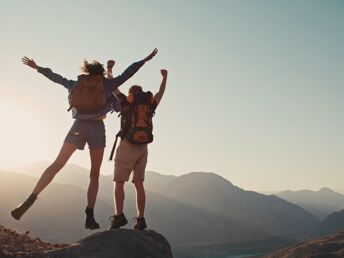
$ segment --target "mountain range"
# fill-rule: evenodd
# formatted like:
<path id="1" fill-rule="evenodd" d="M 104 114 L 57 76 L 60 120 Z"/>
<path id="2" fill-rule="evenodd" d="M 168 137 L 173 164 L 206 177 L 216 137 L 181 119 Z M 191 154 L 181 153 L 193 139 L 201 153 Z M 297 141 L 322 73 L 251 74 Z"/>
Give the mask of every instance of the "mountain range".
<path id="1" fill-rule="evenodd" d="M 320 235 L 324 235 L 334 233 L 338 231 L 344 230 L 344 210 L 340 210 L 342 211 L 335 212 L 327 216 L 322 222 L 319 228 L 318 232 Z"/>
<path id="2" fill-rule="evenodd" d="M 188 249 L 193 249 L 218 247 L 227 248 L 231 245 L 242 246 L 243 251 L 254 243 L 274 243 L 269 245 L 270 249 L 276 248 L 314 236 L 322 222 L 308 211 L 275 195 L 266 195 L 251 191 L 246 191 L 234 185 L 226 179 L 214 173 L 196 172 L 190 173 L 180 176 L 169 176 L 147 171 L 145 183 L 147 198 L 146 216 L 148 227 L 156 230 L 164 234 L 174 249 L 184 251 Z M 85 205 L 89 174 L 87 169 L 71 164 L 65 167 L 41 195 L 33 207 L 25 214 L 20 222 L 13 220 L 8 212 L 28 195 L 36 182 L 37 178 L 48 164 L 45 161 L 15 169 L 17 173 L 0 171 L 0 223 L 5 226 L 22 230 L 30 230 L 32 234 L 50 242 L 74 242 L 90 233 L 83 229 Z M 113 215 L 113 187 L 112 176 L 101 175 L 99 193 L 95 211 L 96 217 L 102 229 L 106 229 L 109 224 L 108 217 Z M 135 193 L 132 184 L 128 182 L 126 189 L 125 212 L 128 218 L 136 216 Z M 263 244 L 257 245 L 255 252 L 266 251 L 258 248 Z"/>
<path id="3" fill-rule="evenodd" d="M 334 191 L 331 188 L 324 187 L 317 191 L 306 190 L 292 191 L 289 190 L 278 193 L 277 196 L 287 201 L 295 204 L 301 207 L 309 212 L 315 216 L 319 219 L 322 220 L 331 213 L 344 209 L 344 195 Z"/>

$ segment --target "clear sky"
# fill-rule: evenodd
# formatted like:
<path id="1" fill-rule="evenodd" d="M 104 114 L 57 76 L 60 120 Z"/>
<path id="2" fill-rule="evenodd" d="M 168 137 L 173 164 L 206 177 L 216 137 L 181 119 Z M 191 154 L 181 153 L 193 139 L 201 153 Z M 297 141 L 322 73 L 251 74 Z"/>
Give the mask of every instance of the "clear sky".
<path id="1" fill-rule="evenodd" d="M 141 59 L 156 47 L 160 53 L 121 88 L 125 92 L 130 85 L 137 83 L 154 92 L 158 90 L 161 78 L 159 68 L 169 69 L 168 83 L 165 95 L 155 117 L 155 141 L 150 146 L 148 169 L 162 173 L 178 175 L 193 171 L 211 171 L 222 175 L 233 183 L 246 189 L 267 190 L 331 187 L 344 189 L 344 88 L 344 2 L 339 0 L 261 1 L 238 0 L 192 1 L 18 1 L 0 2 L 1 58 L 0 99 L 1 135 L 0 166 L 3 167 L 37 161 L 54 159 L 73 121 L 68 112 L 67 91 L 22 64 L 20 59 L 25 55 L 36 60 L 38 65 L 48 67 L 70 79 L 76 79 L 83 58 L 95 59 L 105 63 L 110 57 L 118 62 L 113 73 L 118 74 L 133 62 Z M 106 161 L 119 125 L 119 118 L 110 114 L 106 120 L 108 148 L 106 152 L 102 173 L 112 174 L 113 163 Z M 74 155 L 70 162 L 89 167 L 89 158 L 87 149 Z"/>

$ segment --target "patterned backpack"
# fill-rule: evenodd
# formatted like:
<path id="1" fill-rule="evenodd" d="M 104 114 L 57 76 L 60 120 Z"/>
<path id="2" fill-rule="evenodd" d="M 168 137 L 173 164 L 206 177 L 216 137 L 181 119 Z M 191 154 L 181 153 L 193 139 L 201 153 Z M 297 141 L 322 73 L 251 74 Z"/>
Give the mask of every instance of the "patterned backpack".
<path id="1" fill-rule="evenodd" d="M 149 91 L 147 92 L 142 92 L 134 94 L 130 94 L 127 98 L 127 104 L 123 106 L 120 114 L 121 118 L 121 130 L 117 133 L 115 142 L 112 150 L 110 156 L 110 160 L 112 160 L 115 148 L 117 143 L 118 137 L 125 139 L 130 143 L 135 144 L 147 144 L 153 142 L 153 126 L 152 119 L 155 113 L 155 110 L 153 94 Z"/>

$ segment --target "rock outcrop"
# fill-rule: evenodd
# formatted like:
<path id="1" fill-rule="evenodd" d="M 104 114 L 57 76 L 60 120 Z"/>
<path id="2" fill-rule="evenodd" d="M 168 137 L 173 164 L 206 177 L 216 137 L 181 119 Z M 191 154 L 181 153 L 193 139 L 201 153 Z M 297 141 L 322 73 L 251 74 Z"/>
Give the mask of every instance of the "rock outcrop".
<path id="1" fill-rule="evenodd" d="M 51 250 L 68 246 L 69 245 L 63 244 L 52 244 L 43 242 L 38 238 L 32 238 L 29 236 L 29 232 L 25 232 L 19 233 L 12 230 L 6 228 L 0 225 L 0 258 L 34 258 L 41 257 L 44 252 L 48 250 Z"/>
<path id="2" fill-rule="evenodd" d="M 66 244 L 52 244 L 43 242 L 38 238 L 31 238 L 28 232 L 19 233 L 1 226 L 0 224 L 0 258 L 82 258 L 158 258 L 173 258 L 170 246 L 166 239 L 162 235 L 151 230 L 145 231 L 141 231 L 125 229 L 112 230 L 96 233 L 82 239 L 76 243 L 70 245 Z"/>
<path id="3" fill-rule="evenodd" d="M 44 257 L 51 258 L 82 258 L 137 258 L 173 258 L 170 246 L 166 239 L 162 235 L 151 230 L 145 231 L 140 231 L 125 229 L 120 229 L 118 230 L 111 230 L 93 234 L 68 247 L 46 252 Z"/>
<path id="4" fill-rule="evenodd" d="M 304 257 L 311 258 L 337 258 L 344 257 L 344 231 L 332 235 L 317 239 L 301 243 L 291 246 L 269 255 L 264 256 L 263 258 L 306 258 Z"/>

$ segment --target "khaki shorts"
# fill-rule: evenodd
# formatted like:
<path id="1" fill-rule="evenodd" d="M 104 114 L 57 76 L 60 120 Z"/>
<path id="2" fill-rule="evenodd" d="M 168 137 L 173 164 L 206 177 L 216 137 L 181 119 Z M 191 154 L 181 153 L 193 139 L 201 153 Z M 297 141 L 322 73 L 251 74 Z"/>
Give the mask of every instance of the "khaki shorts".
<path id="1" fill-rule="evenodd" d="M 148 151 L 147 144 L 138 145 L 129 143 L 127 140 L 121 140 L 116 152 L 115 160 L 115 164 L 114 181 L 128 181 L 131 173 L 133 170 L 133 177 L 132 182 L 140 181 L 144 181 L 146 164 L 147 163 Z"/>

